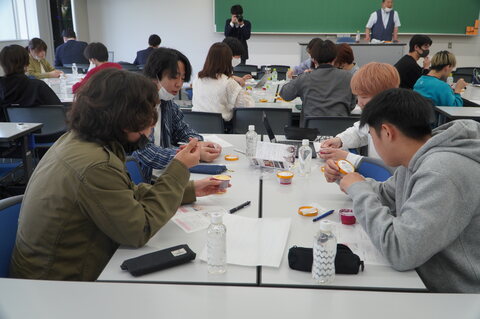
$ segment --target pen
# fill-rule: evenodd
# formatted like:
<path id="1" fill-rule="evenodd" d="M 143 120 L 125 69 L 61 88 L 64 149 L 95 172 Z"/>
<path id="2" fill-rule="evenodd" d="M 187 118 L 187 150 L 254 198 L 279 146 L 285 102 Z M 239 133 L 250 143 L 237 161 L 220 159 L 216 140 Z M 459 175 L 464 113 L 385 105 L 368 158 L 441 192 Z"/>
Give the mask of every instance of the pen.
<path id="1" fill-rule="evenodd" d="M 333 210 L 331 210 L 313 219 L 312 221 L 315 222 L 326 217 L 330 215 L 335 211 Z"/>
<path id="2" fill-rule="evenodd" d="M 237 152 L 245 155 L 245 152 L 241 150 L 237 149 L 235 149 L 233 150 Z"/>
<path id="3" fill-rule="evenodd" d="M 250 205 L 251 202 L 249 201 L 246 202 L 236 207 L 229 210 L 230 215 L 231 214 L 234 213 L 239 210 L 249 205 Z"/>

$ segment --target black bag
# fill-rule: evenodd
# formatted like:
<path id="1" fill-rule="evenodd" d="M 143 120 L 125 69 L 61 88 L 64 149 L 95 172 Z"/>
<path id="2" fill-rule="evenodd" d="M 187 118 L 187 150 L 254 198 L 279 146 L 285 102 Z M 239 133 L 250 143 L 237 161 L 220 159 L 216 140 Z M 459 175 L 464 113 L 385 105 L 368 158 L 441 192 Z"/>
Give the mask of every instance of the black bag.
<path id="1" fill-rule="evenodd" d="M 360 260 L 359 256 L 353 253 L 351 249 L 347 246 L 342 244 L 337 244 L 337 253 L 335 259 L 335 270 L 336 274 L 358 274 L 360 268 L 364 271 L 364 262 Z M 289 249 L 288 258 L 290 268 L 296 270 L 308 272 L 311 272 L 313 260 L 313 248 L 309 248 L 293 246 Z"/>
<path id="2" fill-rule="evenodd" d="M 196 255 L 186 244 L 184 245 L 180 245 L 165 249 L 126 260 L 120 266 L 122 270 L 127 270 L 134 276 L 138 276 L 179 265 L 195 259 Z"/>
<path id="3" fill-rule="evenodd" d="M 319 133 L 317 128 L 302 128 L 289 126 L 285 126 L 284 129 L 285 136 L 287 140 L 297 140 L 310 139 L 308 140 L 313 141 L 318 137 Z"/>

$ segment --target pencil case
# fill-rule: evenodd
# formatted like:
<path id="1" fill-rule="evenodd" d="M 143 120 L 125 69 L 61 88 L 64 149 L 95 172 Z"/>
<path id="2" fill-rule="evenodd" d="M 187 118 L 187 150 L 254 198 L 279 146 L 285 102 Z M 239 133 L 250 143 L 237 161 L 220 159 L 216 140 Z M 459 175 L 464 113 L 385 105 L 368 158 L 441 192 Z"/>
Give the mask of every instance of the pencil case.
<path id="1" fill-rule="evenodd" d="M 201 164 L 192 167 L 189 169 L 191 173 L 206 174 L 213 175 L 217 175 L 222 173 L 226 171 L 227 167 L 224 165 L 209 165 Z"/>

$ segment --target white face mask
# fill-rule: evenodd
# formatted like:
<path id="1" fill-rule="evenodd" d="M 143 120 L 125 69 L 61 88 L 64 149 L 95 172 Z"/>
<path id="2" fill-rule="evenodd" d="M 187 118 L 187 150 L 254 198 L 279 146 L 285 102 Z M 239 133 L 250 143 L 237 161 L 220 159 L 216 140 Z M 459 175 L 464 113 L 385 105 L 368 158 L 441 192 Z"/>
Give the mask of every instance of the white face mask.
<path id="1" fill-rule="evenodd" d="M 161 87 L 159 91 L 159 95 L 160 99 L 165 101 L 169 101 L 174 99 L 175 95 L 174 95 L 170 93 L 163 87 Z"/>
<path id="2" fill-rule="evenodd" d="M 90 61 L 89 67 L 87 71 L 87 72 L 96 67 L 94 63 L 90 60 L 89 63 Z"/>
<path id="3" fill-rule="evenodd" d="M 239 58 L 232 58 L 232 66 L 234 67 L 238 66 L 241 62 L 241 59 Z"/>
<path id="4" fill-rule="evenodd" d="M 386 13 L 390 13 L 392 10 L 392 8 L 384 8 L 384 10 Z"/>

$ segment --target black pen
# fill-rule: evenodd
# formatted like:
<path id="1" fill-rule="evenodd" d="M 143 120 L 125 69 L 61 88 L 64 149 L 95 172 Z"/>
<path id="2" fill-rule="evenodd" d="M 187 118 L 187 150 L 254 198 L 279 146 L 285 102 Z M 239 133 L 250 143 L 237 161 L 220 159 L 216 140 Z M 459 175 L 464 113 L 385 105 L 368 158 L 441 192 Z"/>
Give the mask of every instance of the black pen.
<path id="1" fill-rule="evenodd" d="M 239 210 L 249 205 L 250 205 L 251 202 L 249 201 L 246 202 L 236 207 L 229 210 L 230 215 L 231 214 L 234 213 Z"/>

